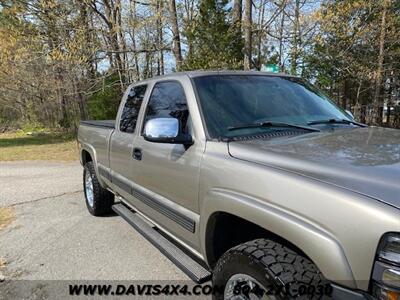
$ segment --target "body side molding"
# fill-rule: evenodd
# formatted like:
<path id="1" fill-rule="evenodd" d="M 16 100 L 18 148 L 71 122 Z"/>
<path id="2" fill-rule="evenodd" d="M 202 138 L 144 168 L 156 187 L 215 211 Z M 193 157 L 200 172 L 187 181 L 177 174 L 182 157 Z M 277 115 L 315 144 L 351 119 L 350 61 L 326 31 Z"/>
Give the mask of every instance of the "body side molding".
<path id="1" fill-rule="evenodd" d="M 112 183 L 153 209 L 167 217 L 175 222 L 184 228 L 192 233 L 195 233 L 196 222 L 194 220 L 180 212 L 166 205 L 159 200 L 152 196 L 147 194 L 124 181 L 119 178 L 121 176 L 115 176 L 113 173 L 112 178 Z"/>

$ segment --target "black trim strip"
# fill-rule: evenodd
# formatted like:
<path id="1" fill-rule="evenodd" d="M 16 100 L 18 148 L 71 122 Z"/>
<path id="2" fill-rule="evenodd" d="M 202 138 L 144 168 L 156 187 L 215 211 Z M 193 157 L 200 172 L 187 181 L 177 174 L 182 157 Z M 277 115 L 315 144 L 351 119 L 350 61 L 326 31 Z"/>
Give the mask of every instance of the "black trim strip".
<path id="1" fill-rule="evenodd" d="M 83 121 L 80 121 L 81 126 L 82 125 L 96 127 L 101 127 L 115 129 L 115 120 L 87 120 Z"/>
<path id="2" fill-rule="evenodd" d="M 187 230 L 193 233 L 195 232 L 195 222 L 186 216 L 169 207 L 162 203 L 158 200 L 147 196 L 136 190 L 132 189 L 132 195 L 136 198 L 155 210 L 169 218 L 180 225 Z"/>
<path id="3" fill-rule="evenodd" d="M 175 222 L 187 230 L 193 233 L 195 232 L 195 221 L 176 210 L 166 205 L 159 200 L 153 197 L 149 196 L 138 190 L 132 187 L 126 183 L 114 176 L 112 176 L 112 182 L 114 183 L 126 192 L 130 194 L 148 206 L 167 217 Z"/>
<path id="4" fill-rule="evenodd" d="M 110 181 L 111 181 L 111 174 L 108 168 L 102 165 L 103 164 L 98 164 L 98 169 L 99 175 L 100 175 L 104 177 Z"/>
<path id="5" fill-rule="evenodd" d="M 115 184 L 120 188 L 126 192 L 130 194 L 131 194 L 132 189 L 131 186 L 127 183 L 123 181 L 117 177 L 116 176 L 112 176 L 112 182 Z"/>

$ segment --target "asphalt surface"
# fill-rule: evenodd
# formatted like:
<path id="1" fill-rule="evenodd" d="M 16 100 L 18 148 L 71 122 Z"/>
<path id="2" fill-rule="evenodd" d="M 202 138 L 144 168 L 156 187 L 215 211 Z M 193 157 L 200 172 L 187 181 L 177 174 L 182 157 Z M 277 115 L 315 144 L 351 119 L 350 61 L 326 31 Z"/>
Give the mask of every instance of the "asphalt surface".
<path id="1" fill-rule="evenodd" d="M 37 162 L 28 161 L 24 162 L 0 162 L 0 207 L 12 207 L 16 219 L 0 233 L 0 256 L 6 264 L 0 270 L 6 281 L 25 280 L 141 280 L 185 280 L 189 278 L 121 218 L 115 215 L 104 217 L 94 217 L 89 214 L 85 206 L 82 188 L 82 168 L 79 163 L 51 162 L 38 161 Z"/>

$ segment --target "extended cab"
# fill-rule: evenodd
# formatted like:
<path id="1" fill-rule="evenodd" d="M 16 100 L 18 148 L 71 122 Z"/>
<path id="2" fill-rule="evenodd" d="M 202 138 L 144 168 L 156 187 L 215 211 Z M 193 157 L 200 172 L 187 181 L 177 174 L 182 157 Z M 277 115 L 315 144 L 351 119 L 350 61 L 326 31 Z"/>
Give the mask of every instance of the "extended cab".
<path id="1" fill-rule="evenodd" d="M 254 299 L 319 298 L 326 296 L 338 299 L 400 299 L 400 161 L 400 130 L 366 126 L 353 120 L 351 114 L 339 108 L 313 86 L 296 77 L 258 72 L 199 72 L 173 74 L 145 80 L 129 86 L 121 102 L 116 121 L 82 121 L 78 135 L 81 162 L 84 167 L 83 181 L 87 207 L 93 215 L 108 214 L 112 208 L 197 282 L 204 282 L 212 276 L 216 299 Z"/>

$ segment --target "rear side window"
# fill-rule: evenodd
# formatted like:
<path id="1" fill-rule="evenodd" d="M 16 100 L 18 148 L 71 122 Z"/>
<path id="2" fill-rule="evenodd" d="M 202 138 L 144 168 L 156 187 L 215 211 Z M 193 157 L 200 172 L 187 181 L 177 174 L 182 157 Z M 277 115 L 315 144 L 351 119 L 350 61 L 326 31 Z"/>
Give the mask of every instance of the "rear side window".
<path id="1" fill-rule="evenodd" d="M 181 121 L 182 131 L 185 131 L 189 114 L 188 109 L 186 98 L 183 88 L 179 82 L 173 81 L 167 81 L 163 82 L 156 83 L 154 87 L 149 101 L 145 118 L 145 123 L 149 120 L 155 118 L 176 118 Z"/>
<path id="2" fill-rule="evenodd" d="M 120 124 L 120 131 L 129 133 L 133 133 L 135 129 L 140 108 L 143 101 L 147 86 L 148 85 L 142 85 L 138 86 L 132 87 L 129 93 L 127 98 L 121 115 Z"/>

